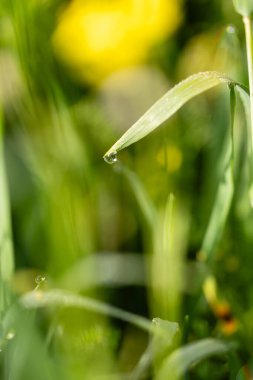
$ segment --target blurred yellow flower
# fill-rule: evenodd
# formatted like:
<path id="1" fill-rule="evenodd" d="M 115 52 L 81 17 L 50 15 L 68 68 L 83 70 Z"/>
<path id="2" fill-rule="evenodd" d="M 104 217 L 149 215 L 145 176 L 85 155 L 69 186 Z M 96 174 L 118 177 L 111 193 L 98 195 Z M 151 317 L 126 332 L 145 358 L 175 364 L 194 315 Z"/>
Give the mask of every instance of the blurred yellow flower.
<path id="1" fill-rule="evenodd" d="M 59 58 L 72 69 L 77 76 L 92 82 L 98 82 L 117 69 L 143 62 L 146 58 L 151 47 L 156 43 L 163 40 L 177 28 L 181 20 L 182 15 L 181 10 L 181 0 L 72 0 L 60 15 L 58 25 L 53 35 L 53 46 Z"/>

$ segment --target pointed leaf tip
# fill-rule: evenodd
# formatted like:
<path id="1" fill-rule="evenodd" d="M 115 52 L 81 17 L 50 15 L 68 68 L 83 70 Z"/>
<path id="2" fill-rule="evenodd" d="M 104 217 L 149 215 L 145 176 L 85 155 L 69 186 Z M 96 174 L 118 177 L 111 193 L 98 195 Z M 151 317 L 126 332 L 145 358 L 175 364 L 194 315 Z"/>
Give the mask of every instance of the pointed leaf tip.
<path id="1" fill-rule="evenodd" d="M 189 100 L 205 91 L 222 83 L 230 84 L 235 83 L 224 74 L 212 71 L 198 73 L 191 76 L 176 85 L 171 89 L 152 106 L 131 128 L 126 131 L 123 135 L 107 152 L 104 156 L 104 159 L 116 154 L 120 150 L 138 141 L 150 133 L 171 117 L 174 114 Z"/>

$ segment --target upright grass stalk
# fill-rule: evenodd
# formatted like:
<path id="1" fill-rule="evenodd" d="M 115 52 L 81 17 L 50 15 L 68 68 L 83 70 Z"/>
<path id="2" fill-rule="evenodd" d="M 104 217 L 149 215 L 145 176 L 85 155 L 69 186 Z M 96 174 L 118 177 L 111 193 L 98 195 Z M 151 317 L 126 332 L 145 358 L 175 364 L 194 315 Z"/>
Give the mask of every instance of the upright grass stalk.
<path id="1" fill-rule="evenodd" d="M 3 140 L 3 116 L 1 108 L 0 110 L 0 315 L 5 309 L 8 302 L 7 289 L 6 287 L 12 276 L 14 267 L 14 262 L 13 247 L 11 231 L 10 214 L 10 206 L 8 194 L 4 159 Z"/>
<path id="2" fill-rule="evenodd" d="M 250 119 L 251 129 L 250 127 L 251 133 L 250 150 L 251 164 L 251 170 L 250 172 L 251 176 L 250 180 L 251 180 L 250 186 L 249 193 L 251 204 L 253 207 L 253 46 L 252 23 L 252 18 L 249 16 L 243 16 L 243 19 L 245 31 L 246 46 L 247 56 L 248 78 L 249 82 L 250 96 Z"/>

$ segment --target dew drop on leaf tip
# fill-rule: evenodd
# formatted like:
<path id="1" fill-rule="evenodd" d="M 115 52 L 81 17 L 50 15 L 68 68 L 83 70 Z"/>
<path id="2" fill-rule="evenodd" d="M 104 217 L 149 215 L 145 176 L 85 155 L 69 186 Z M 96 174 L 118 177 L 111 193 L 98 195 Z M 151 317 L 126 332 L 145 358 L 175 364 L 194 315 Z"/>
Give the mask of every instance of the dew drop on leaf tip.
<path id="1" fill-rule="evenodd" d="M 45 282 L 46 278 L 46 277 L 42 275 L 38 275 L 35 279 L 35 283 L 38 285 L 40 285 Z"/>
<path id="2" fill-rule="evenodd" d="M 117 153 L 115 152 L 113 152 L 109 154 L 104 156 L 104 159 L 107 164 L 113 164 L 117 162 Z"/>

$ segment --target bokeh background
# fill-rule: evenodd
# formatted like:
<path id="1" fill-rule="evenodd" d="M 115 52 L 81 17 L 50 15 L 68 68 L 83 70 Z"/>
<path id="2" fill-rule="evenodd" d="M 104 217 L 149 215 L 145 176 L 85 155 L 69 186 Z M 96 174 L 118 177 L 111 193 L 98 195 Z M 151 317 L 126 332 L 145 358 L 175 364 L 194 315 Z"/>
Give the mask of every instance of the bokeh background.
<path id="1" fill-rule="evenodd" d="M 245 187 L 240 177 L 237 182 L 236 193 L 229 219 L 210 266 L 216 282 L 210 281 L 206 287 L 207 296 L 199 301 L 199 288 L 203 273 L 210 271 L 201 260 L 200 248 L 212 208 L 218 183 L 220 154 L 229 121 L 229 96 L 224 89 L 212 90 L 188 103 L 182 110 L 163 126 L 140 142 L 121 152 L 115 165 L 107 165 L 102 157 L 112 144 L 161 96 L 179 81 L 196 72 L 208 70 L 222 71 L 247 85 L 242 23 L 228 0 L 3 0 L 0 4 L 0 106 L 4 127 L 3 139 L 5 164 L 8 182 L 15 263 L 15 271 L 11 283 L 13 294 L 20 295 L 39 286 L 44 289 L 60 288 L 95 298 L 149 318 L 158 317 L 183 323 L 187 314 L 191 319 L 188 336 L 190 341 L 209 336 L 221 336 L 229 339 L 238 333 L 238 340 L 244 342 L 241 347 L 242 363 L 248 358 L 253 326 L 251 321 L 253 292 L 252 281 L 252 213 L 245 195 Z M 101 374 L 131 371 L 147 345 L 148 336 L 128 324 L 71 308 L 40 312 L 32 339 L 23 339 L 35 347 L 47 336 L 56 369 L 45 370 L 43 379 L 56 378 L 56 373 L 67 379 L 94 379 Z M 227 379 L 227 366 L 220 360 L 213 359 L 199 367 L 191 379 L 207 379 L 211 369 L 214 379 Z M 30 367 L 26 356 L 16 366 L 21 380 L 38 378 L 44 355 L 40 360 L 35 359 Z M 172 231 L 173 243 L 164 240 L 164 211 L 169 198 L 174 205 Z M 240 330 L 240 322 L 250 325 L 247 335 Z M 239 105 L 237 123 L 242 126 L 244 121 Z M 229 322 L 220 317 L 224 311 L 229 313 Z M 29 327 L 23 322 L 23 329 L 29 337 Z"/>

